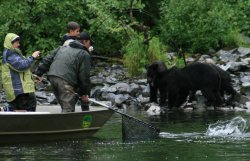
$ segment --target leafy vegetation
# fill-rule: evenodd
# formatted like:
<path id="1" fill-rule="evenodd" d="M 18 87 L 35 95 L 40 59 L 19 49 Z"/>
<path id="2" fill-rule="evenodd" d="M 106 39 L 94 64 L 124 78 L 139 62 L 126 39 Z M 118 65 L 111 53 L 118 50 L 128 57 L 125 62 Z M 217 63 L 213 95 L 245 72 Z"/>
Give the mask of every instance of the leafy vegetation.
<path id="1" fill-rule="evenodd" d="M 167 56 L 166 55 L 166 49 L 161 43 L 158 38 L 154 37 L 150 40 L 148 45 L 144 44 L 143 43 L 143 36 L 138 36 L 131 40 L 124 48 L 124 52 L 126 53 L 124 56 L 124 63 L 127 67 L 128 68 L 128 72 L 133 76 L 135 76 L 143 72 L 148 64 L 150 64 L 155 61 L 160 60 L 166 62 L 166 65 L 171 64 L 171 63 Z"/>
<path id="2" fill-rule="evenodd" d="M 233 15 L 236 14 L 231 6 L 224 1 L 220 0 L 216 1 L 194 0 L 190 1 L 178 0 L 166 0 L 167 3 L 163 4 L 161 11 L 163 16 L 161 23 L 162 39 L 168 44 L 175 50 L 181 49 L 192 53 L 197 52 L 205 52 L 212 48 L 216 49 L 221 48 L 228 45 L 228 44 L 236 46 L 239 44 L 237 37 L 238 32 L 236 26 L 232 22 Z"/>
<path id="3" fill-rule="evenodd" d="M 250 0 L 213 0 L 209 1 L 205 0 L 157 0 L 153 1 L 147 0 L 130 0 L 126 1 L 114 0 L 36 0 L 25 0 L 21 1 L 11 0 L 1 0 L 0 7 L 0 44 L 4 44 L 3 43 L 6 33 L 11 32 L 15 33 L 21 36 L 22 49 L 24 53 L 29 55 L 35 50 L 41 50 L 45 55 L 60 44 L 62 36 L 66 33 L 66 24 L 70 21 L 75 21 L 80 24 L 82 30 L 87 30 L 92 36 L 95 42 L 94 46 L 95 50 L 95 54 L 116 57 L 123 57 L 124 63 L 132 76 L 139 74 L 143 71 L 145 65 L 160 59 L 165 61 L 167 65 L 180 64 L 182 58 L 169 59 L 166 53 L 170 51 L 179 53 L 181 51 L 191 54 L 196 53 L 206 53 L 210 48 L 217 49 L 228 47 L 235 47 L 246 44 L 241 35 L 250 36 Z M 2 45 L 1 45 L 0 51 L 4 50 Z"/>

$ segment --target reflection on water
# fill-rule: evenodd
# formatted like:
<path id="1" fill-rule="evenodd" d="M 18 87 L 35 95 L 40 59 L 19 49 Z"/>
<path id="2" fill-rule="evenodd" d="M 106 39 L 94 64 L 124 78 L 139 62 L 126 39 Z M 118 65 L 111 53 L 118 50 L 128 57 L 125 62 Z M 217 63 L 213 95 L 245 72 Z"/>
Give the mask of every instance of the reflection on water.
<path id="1" fill-rule="evenodd" d="M 127 111 L 132 115 L 145 121 L 150 122 L 155 126 L 161 128 L 160 138 L 155 140 L 147 141 L 122 142 L 121 127 L 121 118 L 118 114 L 114 114 L 104 127 L 92 138 L 80 140 L 55 142 L 27 144 L 0 145 L 0 160 L 57 160 L 108 161 L 159 161 L 166 160 L 173 161 L 177 160 L 186 161 L 213 161 L 215 160 L 222 161 L 226 160 L 231 161 L 245 161 L 250 159 L 250 139 L 249 126 L 250 114 L 246 112 L 226 111 L 177 111 L 169 111 L 165 116 L 149 117 L 142 111 Z"/>
<path id="2" fill-rule="evenodd" d="M 76 160 L 89 160 L 90 156 L 90 152 L 88 150 L 90 147 L 90 140 L 85 140 L 83 141 L 72 141 L 52 142 L 48 143 L 30 144 L 18 144 L 6 146 L 1 147 L 0 154 L 1 158 L 0 160 L 53 160 L 70 160 L 73 158 Z"/>

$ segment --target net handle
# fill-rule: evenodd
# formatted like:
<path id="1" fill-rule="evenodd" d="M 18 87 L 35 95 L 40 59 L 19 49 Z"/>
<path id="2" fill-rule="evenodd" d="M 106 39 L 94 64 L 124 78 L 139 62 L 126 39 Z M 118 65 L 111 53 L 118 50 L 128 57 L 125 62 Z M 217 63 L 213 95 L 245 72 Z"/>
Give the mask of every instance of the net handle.
<path id="1" fill-rule="evenodd" d="M 134 120 L 135 121 L 148 127 L 154 130 L 159 132 L 161 130 L 157 128 L 148 123 L 133 117 L 129 115 L 116 110 L 106 104 L 100 102 L 90 98 L 88 98 L 89 101 L 95 103 L 104 107 L 108 108 L 108 109 L 120 114 L 125 117 L 127 117 Z"/>

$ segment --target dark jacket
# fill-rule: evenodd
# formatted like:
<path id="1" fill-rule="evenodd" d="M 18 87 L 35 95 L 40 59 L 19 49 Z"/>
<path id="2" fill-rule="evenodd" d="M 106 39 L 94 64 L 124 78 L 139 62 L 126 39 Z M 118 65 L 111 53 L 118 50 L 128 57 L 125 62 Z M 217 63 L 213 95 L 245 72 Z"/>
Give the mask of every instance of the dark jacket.
<path id="1" fill-rule="evenodd" d="M 38 76 L 40 77 L 44 74 L 48 72 L 56 54 L 57 54 L 57 51 L 61 48 L 65 46 L 59 46 L 59 47 L 51 51 L 50 52 L 49 54 L 44 57 L 43 58 L 39 63 L 37 67 L 36 68 L 34 73 Z"/>
<path id="2" fill-rule="evenodd" d="M 48 56 L 43 60 L 45 64 L 40 63 L 38 67 L 38 69 L 44 69 L 43 71 L 47 70 L 46 68 L 45 70 L 46 62 L 48 66 L 46 67 L 47 69 L 50 65 L 48 75 L 51 75 L 59 77 L 63 79 L 69 83 L 71 85 L 76 88 L 79 87 L 79 95 L 88 95 L 90 92 L 90 56 L 87 50 L 81 43 L 77 41 L 74 41 L 69 44 L 69 46 L 62 46 L 57 49 Z M 36 72 L 36 74 L 38 73 L 40 72 Z"/>
<path id="3" fill-rule="evenodd" d="M 67 34 L 65 34 L 62 39 L 61 44 L 62 45 L 63 45 L 65 41 L 72 39 L 72 40 L 76 40 L 77 37 L 75 36 L 70 36 Z"/>
<path id="4" fill-rule="evenodd" d="M 41 76 L 49 71 L 50 66 L 52 63 L 57 52 L 61 47 L 61 46 L 53 50 L 45 57 L 40 61 L 35 71 L 35 73 L 36 75 L 41 77 Z"/>

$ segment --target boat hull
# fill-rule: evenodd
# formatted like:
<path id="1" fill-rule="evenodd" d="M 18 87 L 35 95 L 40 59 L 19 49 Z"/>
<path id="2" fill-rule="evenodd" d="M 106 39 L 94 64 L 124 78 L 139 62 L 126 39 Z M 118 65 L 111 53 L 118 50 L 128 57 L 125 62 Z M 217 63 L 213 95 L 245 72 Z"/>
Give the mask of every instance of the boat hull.
<path id="1" fill-rule="evenodd" d="M 76 139 L 89 137 L 96 133 L 106 122 L 113 115 L 113 111 L 106 109 L 100 110 L 81 112 L 60 113 L 38 112 L 0 112 L 0 143 L 16 143 L 23 142 L 46 141 L 64 140 L 71 139 Z"/>

